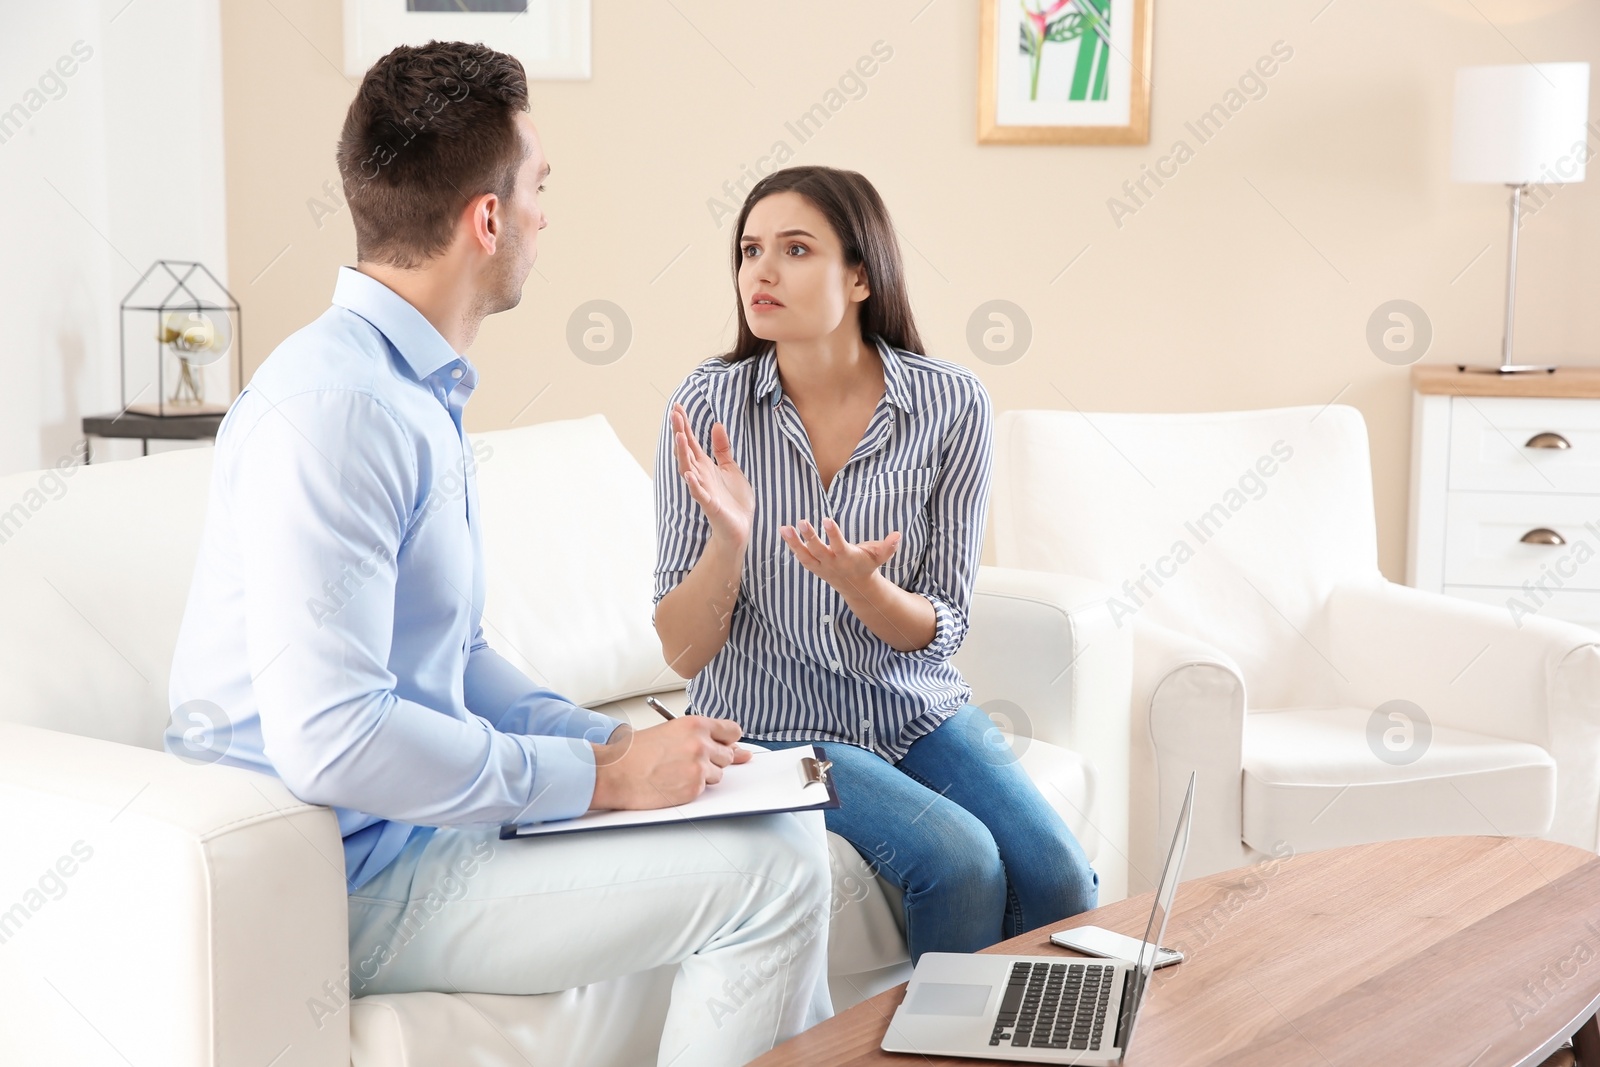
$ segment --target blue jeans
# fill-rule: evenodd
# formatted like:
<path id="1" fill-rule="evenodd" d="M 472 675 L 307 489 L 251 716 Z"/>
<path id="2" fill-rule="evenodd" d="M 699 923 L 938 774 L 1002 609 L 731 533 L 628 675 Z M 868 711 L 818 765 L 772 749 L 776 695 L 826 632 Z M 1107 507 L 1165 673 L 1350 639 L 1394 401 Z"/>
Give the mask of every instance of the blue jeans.
<path id="1" fill-rule="evenodd" d="M 825 812 L 826 828 L 850 841 L 876 872 L 898 885 L 902 893 L 908 945 L 913 963 L 926 951 L 970 952 L 1097 906 L 1099 879 L 1071 830 L 1050 806 L 999 737 L 999 728 L 983 710 L 969 704 L 914 743 L 896 765 L 865 749 L 840 742 L 757 741 L 766 748 L 783 748 L 816 743 L 830 760 L 841 807 Z"/>

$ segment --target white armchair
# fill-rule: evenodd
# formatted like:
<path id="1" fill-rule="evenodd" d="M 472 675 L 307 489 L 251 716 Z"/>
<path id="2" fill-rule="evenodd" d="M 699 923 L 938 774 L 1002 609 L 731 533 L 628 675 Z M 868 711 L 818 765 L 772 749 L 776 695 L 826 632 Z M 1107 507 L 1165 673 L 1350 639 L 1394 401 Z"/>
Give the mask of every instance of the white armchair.
<path id="1" fill-rule="evenodd" d="M 408 1064 L 653 1064 L 674 970 L 668 967 L 536 997 L 420 992 L 350 1000 L 343 850 L 331 810 L 299 802 L 277 779 L 232 767 L 191 765 L 161 751 L 170 662 L 199 540 L 212 454 L 206 448 L 54 473 L 41 471 L 0 480 L 0 756 L 0 1064 L 66 1063 L 376 1067 Z M 649 619 L 653 545 L 650 480 L 600 417 L 475 435 L 489 584 L 485 623 L 492 644 L 540 681 L 644 727 L 659 721 L 641 703 L 650 692 L 681 708 L 682 684 L 664 665 Z M 1084 842 L 1109 902 L 1124 895 L 1131 640 L 1106 614 L 1106 590 L 1081 579 L 984 568 L 961 663 L 979 700 L 1013 722 L 1020 762 Z M 828 970 L 836 1005 L 845 1006 L 905 978 L 909 970 L 897 899 L 844 840 L 829 836 L 836 885 Z"/>
<path id="2" fill-rule="evenodd" d="M 1487 834 L 1543 836 L 1595 850 L 1600 812 L 1600 632 L 1540 618 L 1521 622 L 1489 607 L 1390 584 L 1379 573 L 1366 427 L 1354 408 L 1330 406 L 1248 412 L 1167 415 L 1010 412 L 998 421 L 995 526 L 998 561 L 1005 566 L 1072 572 L 1113 586 L 1110 614 L 1135 636 L 1132 843 L 1133 882 L 1154 869 L 1156 843 L 1170 833 L 1190 770 L 1200 773 L 1187 875 L 1239 866 L 1260 854 L 1426 835 Z"/>

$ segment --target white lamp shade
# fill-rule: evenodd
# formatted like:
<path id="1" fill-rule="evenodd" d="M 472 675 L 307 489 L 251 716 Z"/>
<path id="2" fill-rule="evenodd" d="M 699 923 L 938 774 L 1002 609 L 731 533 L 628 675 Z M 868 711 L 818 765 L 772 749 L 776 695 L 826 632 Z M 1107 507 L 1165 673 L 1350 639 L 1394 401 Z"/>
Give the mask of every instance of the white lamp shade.
<path id="1" fill-rule="evenodd" d="M 1452 177 L 1454 181 L 1510 184 L 1578 182 L 1584 180 L 1587 155 L 1586 126 L 1588 117 L 1589 63 L 1565 62 L 1459 68 L 1455 84 Z"/>

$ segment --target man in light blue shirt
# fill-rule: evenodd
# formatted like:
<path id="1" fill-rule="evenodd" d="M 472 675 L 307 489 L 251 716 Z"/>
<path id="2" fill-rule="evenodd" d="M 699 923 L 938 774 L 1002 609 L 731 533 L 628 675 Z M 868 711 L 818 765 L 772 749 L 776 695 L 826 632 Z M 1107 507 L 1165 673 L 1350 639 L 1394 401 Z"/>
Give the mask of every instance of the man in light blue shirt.
<path id="1" fill-rule="evenodd" d="M 484 588 L 473 455 L 462 419 L 479 374 L 465 356 L 484 316 L 516 306 L 546 220 L 538 201 L 549 168 L 530 117 L 521 63 L 480 46 L 436 43 L 393 51 L 367 74 L 346 119 L 337 155 L 357 236 L 357 267 L 340 269 L 330 310 L 278 346 L 231 407 L 218 434 L 207 523 L 171 672 L 169 752 L 279 776 L 300 800 L 334 807 L 343 838 L 351 905 L 352 994 L 422 990 L 531 994 L 559 990 L 676 962 L 682 969 L 660 1044 L 661 1063 L 740 1064 L 830 1013 L 824 976 L 829 879 L 821 819 L 810 813 L 500 843 L 499 824 L 569 818 L 592 808 L 656 808 L 689 800 L 740 759 L 737 724 L 695 715 L 640 732 L 537 686 L 487 645 L 481 623 Z M 449 905 L 424 911 L 425 923 L 399 922 L 442 892 Z"/>
<path id="2" fill-rule="evenodd" d="M 622 723 L 538 688 L 485 643 L 480 620 L 484 590 L 470 446 L 461 428 L 462 408 L 476 385 L 477 372 L 411 304 L 365 272 L 341 267 L 329 311 L 279 345 L 228 413 L 217 444 L 216 503 L 208 514 L 202 554 L 180 635 L 171 683 L 178 728 L 188 725 L 187 700 L 208 700 L 223 709 L 232 734 L 221 762 L 278 774 L 302 800 L 335 806 L 344 842 L 348 885 L 355 891 L 392 862 L 418 827 L 468 822 L 534 821 L 575 816 L 589 808 L 596 778 L 593 743 L 605 743 Z"/>

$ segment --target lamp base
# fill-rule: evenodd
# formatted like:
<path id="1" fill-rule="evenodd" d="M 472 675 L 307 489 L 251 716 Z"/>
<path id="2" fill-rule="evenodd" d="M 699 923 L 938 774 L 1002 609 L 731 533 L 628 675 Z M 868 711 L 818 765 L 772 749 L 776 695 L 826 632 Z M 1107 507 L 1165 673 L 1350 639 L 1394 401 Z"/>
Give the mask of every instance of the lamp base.
<path id="1" fill-rule="evenodd" d="M 1490 366 L 1480 366 L 1461 364 L 1456 364 L 1458 371 L 1466 373 L 1509 374 L 1548 373 L 1553 374 L 1558 368 L 1553 365 L 1534 365 L 1506 364 Z"/>

